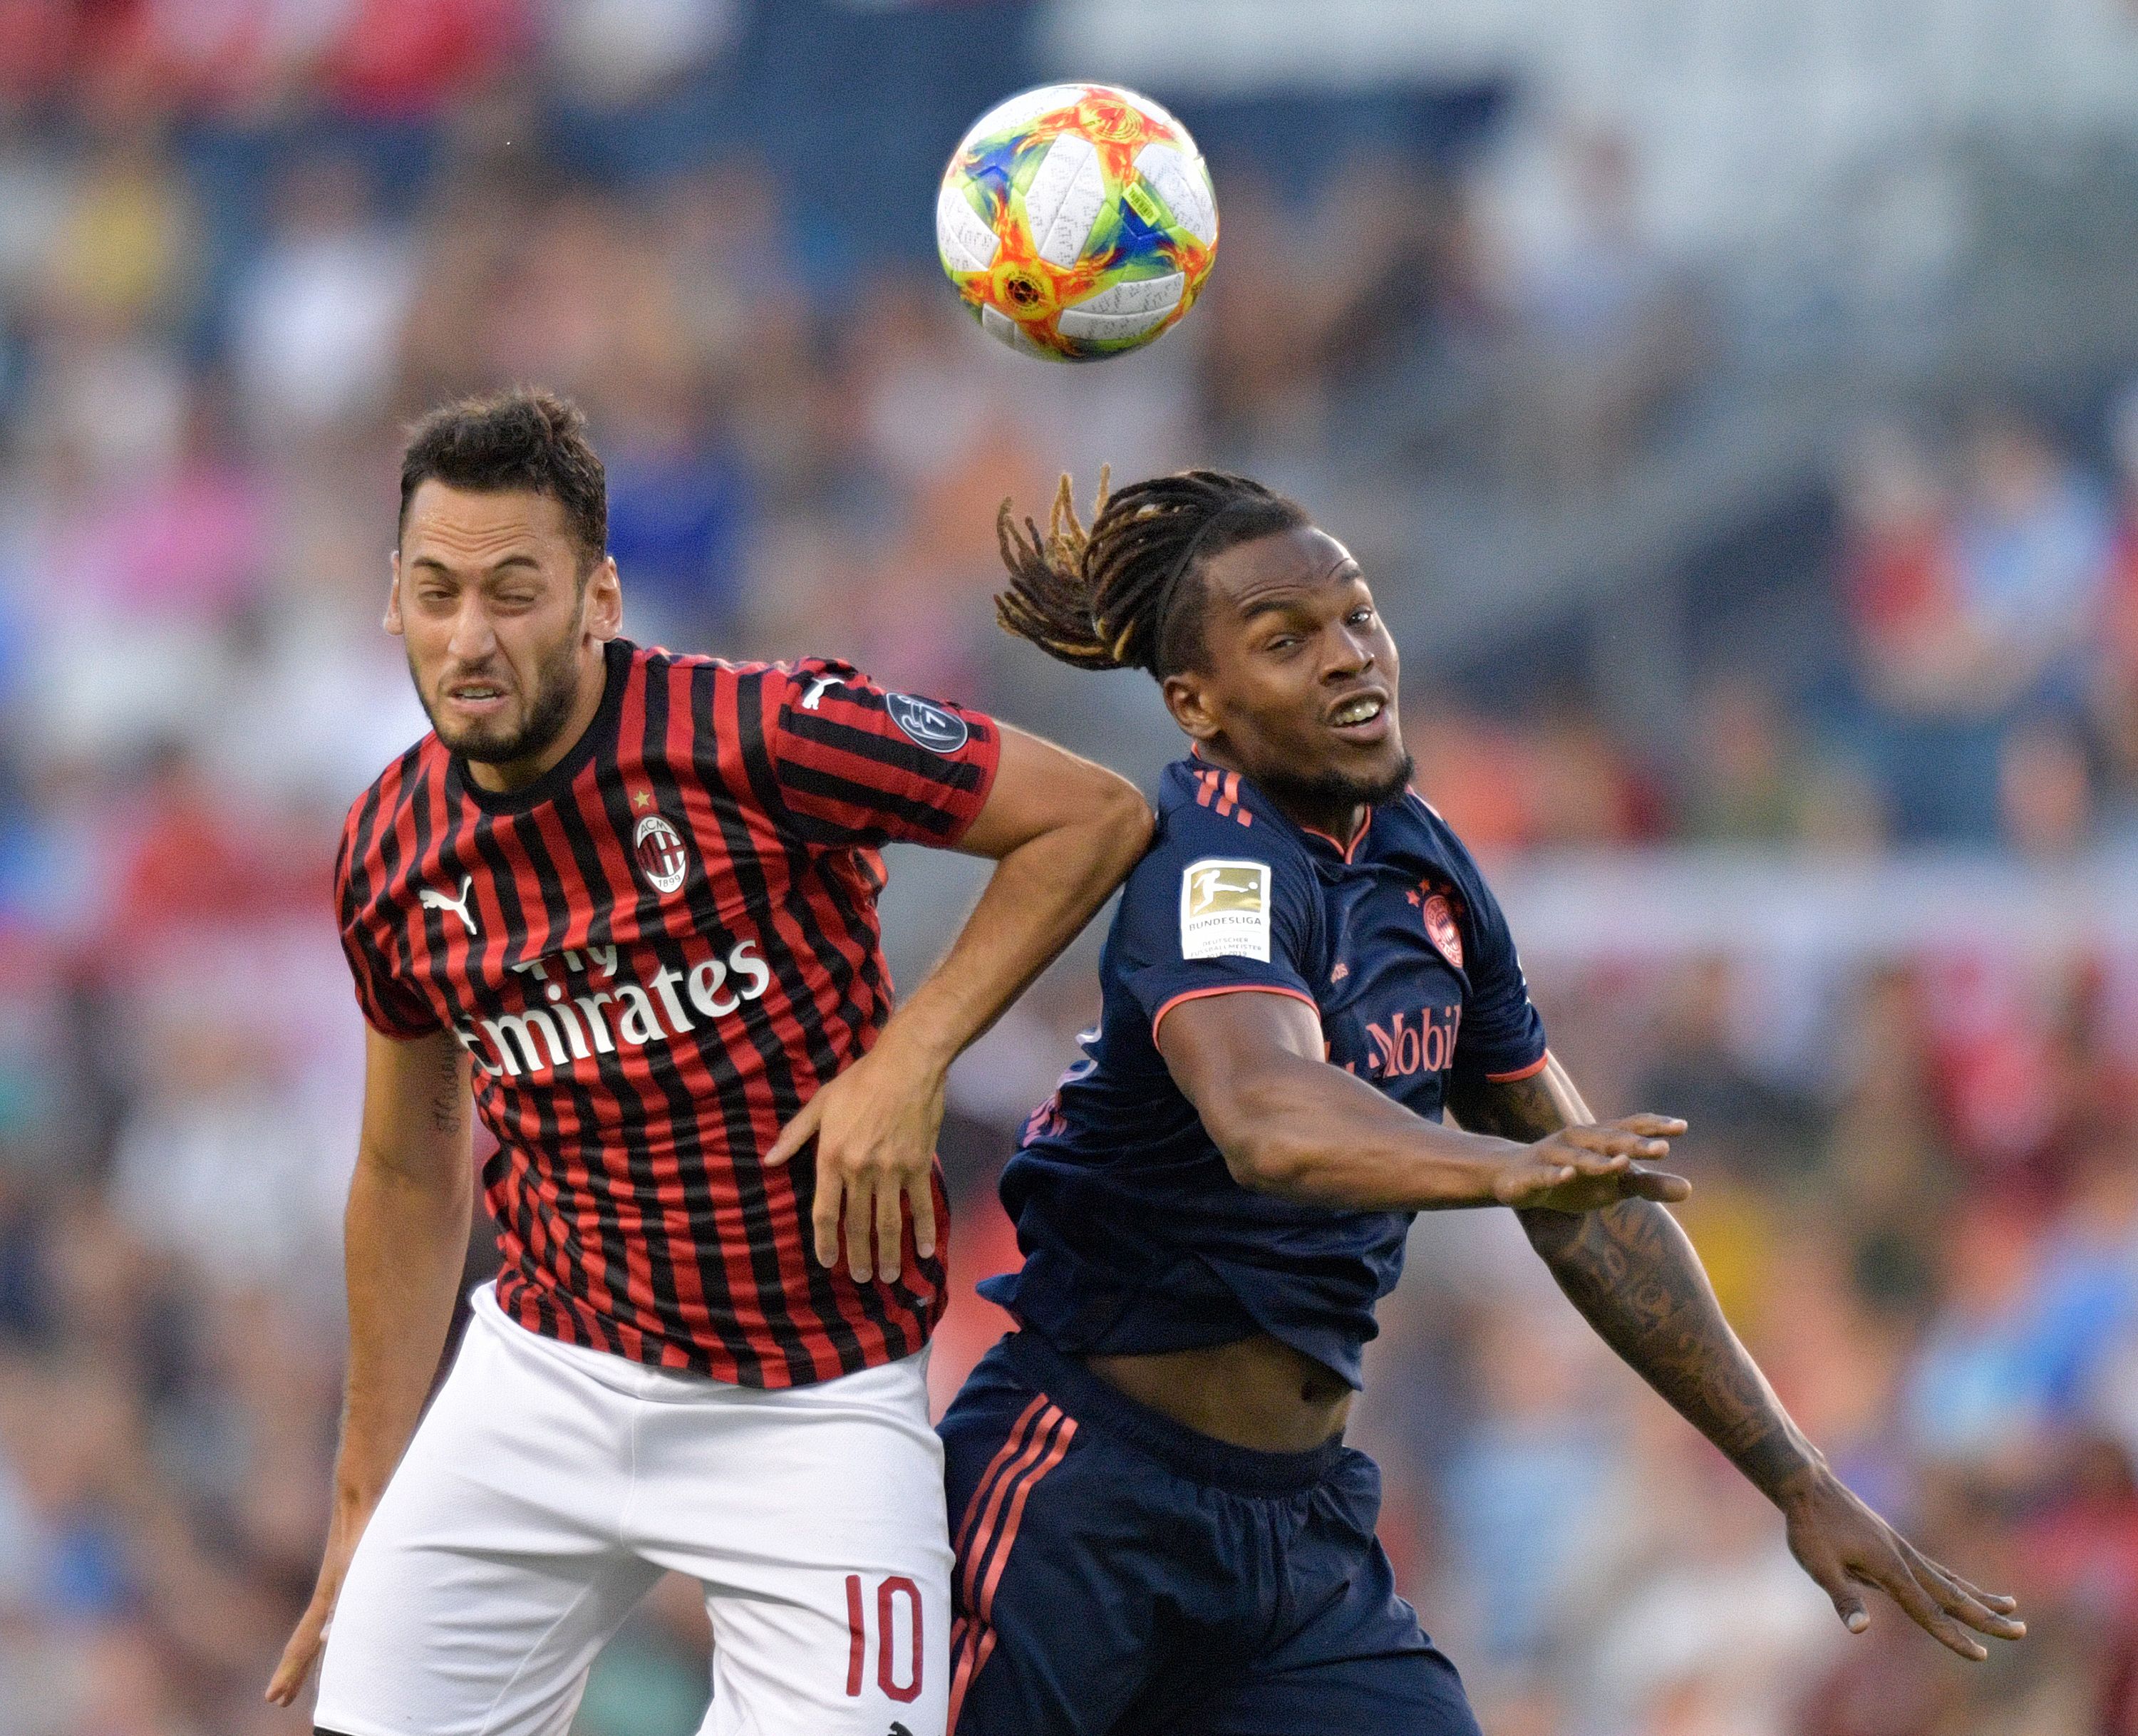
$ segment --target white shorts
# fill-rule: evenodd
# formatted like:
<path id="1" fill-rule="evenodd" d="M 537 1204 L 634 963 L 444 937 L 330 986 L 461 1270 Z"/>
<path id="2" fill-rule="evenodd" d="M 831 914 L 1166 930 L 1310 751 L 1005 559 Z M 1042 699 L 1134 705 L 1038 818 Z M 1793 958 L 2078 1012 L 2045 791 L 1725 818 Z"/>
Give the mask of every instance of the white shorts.
<path id="1" fill-rule="evenodd" d="M 927 1419 L 925 1353 L 813 1386 L 767 1392 L 665 1371 L 541 1337 L 503 1315 L 487 1286 L 477 1292 L 465 1343 L 359 1543 L 325 1645 L 316 1723 L 344 1736 L 565 1736 L 595 1655 L 666 1569 L 702 1582 L 715 1646 L 705 1736 L 943 1735 L 946 1713 L 949 1571 L 940 1446 Z"/>

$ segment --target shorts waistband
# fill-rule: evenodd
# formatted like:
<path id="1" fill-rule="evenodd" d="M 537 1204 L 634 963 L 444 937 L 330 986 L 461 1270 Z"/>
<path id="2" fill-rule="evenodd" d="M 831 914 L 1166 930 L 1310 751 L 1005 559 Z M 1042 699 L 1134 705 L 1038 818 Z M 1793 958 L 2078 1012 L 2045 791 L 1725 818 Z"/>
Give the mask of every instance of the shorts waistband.
<path id="1" fill-rule="evenodd" d="M 1324 1480 L 1348 1451 L 1340 1436 L 1305 1452 L 1275 1453 L 1237 1446 L 1195 1431 L 1142 1404 L 1068 1356 L 1027 1326 L 1003 1340 L 1004 1353 L 1023 1377 L 1073 1418 L 1129 1442 L 1184 1477 L 1253 1496 L 1296 1493 Z"/>

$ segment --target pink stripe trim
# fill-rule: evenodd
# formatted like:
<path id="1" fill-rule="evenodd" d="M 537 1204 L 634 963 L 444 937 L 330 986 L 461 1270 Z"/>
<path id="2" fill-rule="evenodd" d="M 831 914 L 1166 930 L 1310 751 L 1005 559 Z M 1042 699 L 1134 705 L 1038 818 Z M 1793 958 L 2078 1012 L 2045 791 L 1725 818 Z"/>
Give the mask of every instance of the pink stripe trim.
<path id="1" fill-rule="evenodd" d="M 1078 1428 L 1075 1420 L 1064 1415 L 1054 1436 L 1052 1446 L 1043 1460 L 1022 1479 L 1004 1519 L 998 1541 L 993 1547 L 993 1558 L 975 1609 L 975 1617 L 991 1635 L 992 1599 L 1014 1544 L 1028 1497 L 1036 1485 L 1062 1460 Z M 983 1639 L 983 1658 L 988 1644 Z"/>
<path id="2" fill-rule="evenodd" d="M 1316 828 L 1301 826 L 1301 830 L 1323 840 L 1339 850 L 1347 865 L 1351 861 L 1356 851 L 1369 831 L 1374 811 L 1369 807 L 1364 821 L 1347 848 L 1331 835 Z"/>
<path id="3" fill-rule="evenodd" d="M 999 1478 L 988 1499 L 985 1509 L 965 1551 L 963 1568 L 964 1604 L 969 1612 L 974 1609 L 979 1563 L 993 1542 L 1003 1505 L 1011 1489 L 1046 1452 L 1053 1429 L 1063 1415 L 1048 1402 L 1032 1436 L 1008 1470 Z"/>
<path id="4" fill-rule="evenodd" d="M 951 1736 L 957 1728 L 962 1707 L 975 1665 L 973 1628 L 961 1617 L 959 1622 L 960 1630 L 954 1641 L 952 1650 L 955 1661 L 946 1719 L 946 1736 Z"/>
<path id="5" fill-rule="evenodd" d="M 1297 989 L 1276 985 L 1242 983 L 1212 987 L 1184 992 L 1170 998 L 1162 1004 L 1152 1018 L 1152 1033 L 1154 1043 L 1157 1041 L 1159 1028 L 1164 1018 L 1175 1007 L 1189 1001 L 1241 992 L 1257 992 L 1289 997 L 1301 1002 L 1316 1010 L 1318 1022 L 1320 1009 L 1311 997 Z"/>
<path id="6" fill-rule="evenodd" d="M 1501 1073 L 1488 1073 L 1486 1076 L 1489 1083 L 1503 1083 L 1517 1082 L 1534 1076 L 1543 1070 L 1549 1065 L 1551 1056 L 1548 1050 L 1543 1056 L 1531 1064 L 1514 1071 Z"/>
<path id="7" fill-rule="evenodd" d="M 1001 1467 L 1022 1450 L 1026 1433 L 1032 1420 L 1047 1402 L 1043 1394 L 1035 1397 L 1018 1418 L 1003 1444 L 985 1468 L 962 1517 L 954 1552 L 962 1554 L 969 1541 L 978 1514 Z"/>

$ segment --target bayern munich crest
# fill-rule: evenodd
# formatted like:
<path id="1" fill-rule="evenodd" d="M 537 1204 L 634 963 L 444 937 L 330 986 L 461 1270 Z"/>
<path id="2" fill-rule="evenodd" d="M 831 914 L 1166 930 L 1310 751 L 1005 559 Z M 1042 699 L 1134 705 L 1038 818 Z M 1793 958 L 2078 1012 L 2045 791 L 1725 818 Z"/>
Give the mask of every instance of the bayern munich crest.
<path id="1" fill-rule="evenodd" d="M 657 813 L 645 815 L 637 823 L 633 835 L 633 853 L 639 870 L 651 886 L 664 896 L 674 893 L 682 884 L 688 870 L 689 857 L 683 838 L 671 822 Z"/>
<path id="2" fill-rule="evenodd" d="M 1429 939 L 1456 969 L 1462 968 L 1463 950 L 1460 933 L 1447 898 L 1436 892 L 1425 899 L 1420 909 L 1424 927 Z"/>

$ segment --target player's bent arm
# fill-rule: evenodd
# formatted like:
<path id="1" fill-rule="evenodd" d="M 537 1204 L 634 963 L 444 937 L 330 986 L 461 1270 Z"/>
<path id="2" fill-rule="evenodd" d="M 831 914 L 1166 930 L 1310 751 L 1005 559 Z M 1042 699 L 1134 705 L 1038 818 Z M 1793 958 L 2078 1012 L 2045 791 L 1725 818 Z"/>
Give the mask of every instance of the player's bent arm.
<path id="1" fill-rule="evenodd" d="M 1635 1161 L 1664 1155 L 1677 1124 L 1640 1116 L 1609 1128 L 1584 1128 L 1535 1143 L 1447 1128 L 1415 1114 L 1355 1075 L 1328 1064 L 1313 1009 L 1291 995 L 1246 989 L 1180 1001 L 1161 1017 L 1155 1038 L 1162 1056 L 1237 1180 L 1252 1190 L 1345 1210 L 1417 1210 L 1508 1204 L 1550 1198 L 1583 1211 L 1631 1189 L 1652 1188 L 1680 1197 L 1686 1185 Z"/>
<path id="2" fill-rule="evenodd" d="M 449 1031 L 403 1041 L 368 1030 L 364 1097 L 359 1152 L 344 1221 L 349 1339 L 345 1403 L 328 1539 L 314 1593 L 282 1653 L 265 1696 L 275 1704 L 293 1704 L 317 1658 L 355 1546 L 414 1430 L 442 1353 L 464 1259 L 473 1191 L 472 1121 L 466 1055 Z"/>
<path id="3" fill-rule="evenodd" d="M 1845 1487 L 1791 1418 L 1724 1316 L 1696 1251 L 1670 1212 L 1652 1199 L 1631 1198 L 1584 1216 L 1535 1208 L 1518 1214 L 1530 1240 L 1569 1299 L 1604 1340 L 1784 1512 L 1791 1550 L 1854 1631 L 1868 1622 L 1857 1586 L 1878 1584 L 1916 1621 L 1953 1650 L 1973 1659 L 1985 1654 L 1964 1627 L 2009 1639 L 2023 1632 L 2012 1600 L 1984 1594 L 1922 1555 Z M 1474 1085 L 1453 1094 L 1449 1107 L 1465 1126 L 1510 1139 L 1535 1139 L 1593 1119 L 1565 1068 L 1553 1056 L 1541 1072 L 1524 1080 Z"/>
<path id="4" fill-rule="evenodd" d="M 473 1194 L 472 1112 L 466 1052 L 449 1031 L 403 1041 L 368 1030 L 364 1097 L 358 1154 L 345 1217 L 345 1259 L 349 1325 L 346 1404 L 336 1475 L 336 1501 L 369 1510 L 408 1442 L 434 1378 L 451 1320 L 466 1251 Z"/>
<path id="5" fill-rule="evenodd" d="M 924 1044 L 947 1064 L 984 1031 L 1079 933 L 1141 856 L 1152 835 L 1153 815 L 1142 794 L 1125 778 L 1046 741 L 1008 726 L 1000 726 L 1002 743 L 998 765 L 984 808 L 955 846 L 960 852 L 993 859 L 998 866 L 946 957 L 889 1022 L 884 1034 Z"/>
<path id="6" fill-rule="evenodd" d="M 812 1215 L 818 1257 L 827 1267 L 837 1264 L 842 1222 L 849 1268 L 857 1282 L 897 1278 L 903 1261 L 901 1198 L 911 1204 L 916 1252 L 925 1259 L 934 1253 L 935 1226 L 930 1172 L 948 1067 L 1071 942 L 1142 855 L 1152 832 L 1152 813 L 1135 787 L 1111 772 L 1025 733 L 1003 726 L 1000 758 L 984 805 L 955 847 L 997 861 L 997 867 L 945 958 L 888 1020 L 870 1053 L 817 1092 L 767 1153 L 768 1164 L 783 1164 L 813 1137 L 818 1148 Z"/>

